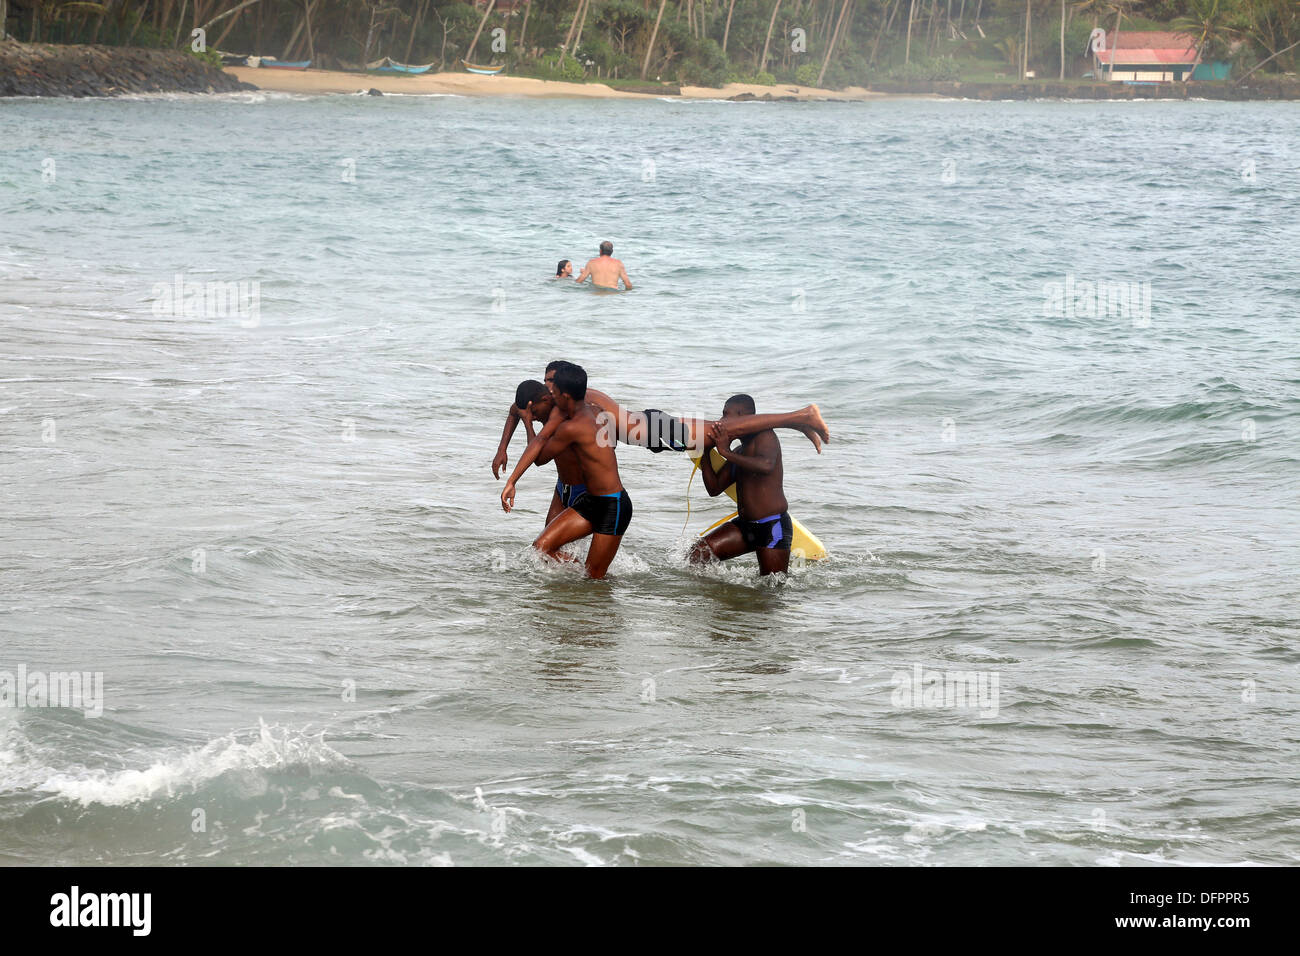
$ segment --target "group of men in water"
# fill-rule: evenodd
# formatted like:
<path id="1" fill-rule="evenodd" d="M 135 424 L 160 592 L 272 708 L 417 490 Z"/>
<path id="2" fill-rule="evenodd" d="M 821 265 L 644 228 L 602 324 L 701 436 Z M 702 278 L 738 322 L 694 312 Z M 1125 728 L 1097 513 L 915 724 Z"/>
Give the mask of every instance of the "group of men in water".
<path id="1" fill-rule="evenodd" d="M 629 412 L 599 390 L 589 388 L 584 368 L 558 359 L 547 366 L 543 381 L 526 380 L 518 385 L 492 465 L 494 478 L 506 466 L 508 443 L 522 420 L 530 440 L 500 495 L 505 512 L 513 509 L 517 483 L 529 466 L 555 462 L 557 479 L 544 530 L 532 544 L 539 552 L 556 561 L 576 561 L 561 548 L 590 534 L 592 538 L 585 565 L 588 576 L 603 579 L 616 554 L 633 515 L 632 502 L 620 479 L 614 447 L 618 441 L 643 447 L 656 454 L 665 451 L 698 453 L 706 490 L 713 497 L 735 484 L 738 516 L 695 542 L 689 556 L 692 564 L 725 559 L 756 551 L 761 575 L 787 571 L 793 531 L 784 494 L 781 446 L 773 428 L 790 428 L 804 433 L 819 451 L 830 435 L 816 404 L 794 412 L 758 415 L 752 397 L 740 393 L 728 399 L 718 421 L 671 417 L 656 408 Z M 723 462 L 715 468 L 710 451 L 716 449 Z"/>

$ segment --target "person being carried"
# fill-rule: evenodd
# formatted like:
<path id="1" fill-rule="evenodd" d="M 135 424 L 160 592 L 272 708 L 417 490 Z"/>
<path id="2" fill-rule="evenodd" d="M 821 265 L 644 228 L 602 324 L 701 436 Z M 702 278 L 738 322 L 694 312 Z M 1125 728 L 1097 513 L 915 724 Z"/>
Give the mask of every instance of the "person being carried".
<path id="1" fill-rule="evenodd" d="M 545 521 L 547 525 L 566 507 L 570 507 L 586 488 L 580 464 L 573 449 L 566 449 L 553 457 L 557 473 L 555 490 Z M 517 387 L 515 401 L 512 407 L 517 413 L 517 421 L 523 421 L 530 440 L 536 437 L 534 422 L 539 420 L 545 423 L 556 405 L 547 385 L 535 380 L 526 380 Z"/>
<path id="2" fill-rule="evenodd" d="M 586 573 L 593 579 L 603 578 L 613 560 L 632 517 L 632 502 L 621 482 L 613 442 L 608 440 L 596 418 L 599 409 L 586 401 L 586 372 L 581 367 L 565 362 L 556 369 L 552 390 L 556 411 L 563 420 L 540 448 L 536 439 L 517 465 L 501 495 L 502 508 L 509 514 L 514 504 L 517 481 L 533 460 L 546 461 L 568 450 L 574 451 L 588 486 L 569 507 L 564 508 L 533 543 L 534 548 L 556 561 L 570 558 L 558 552 L 565 545 L 591 533 L 592 539 L 586 560 Z"/>
<path id="3" fill-rule="evenodd" d="M 606 394 L 593 388 L 588 388 L 586 400 L 610 415 L 617 438 L 627 443 L 647 448 L 651 452 L 700 450 L 705 447 L 711 422 L 704 419 L 673 417 L 655 408 L 636 411 L 624 409 Z M 772 413 L 739 419 L 730 423 L 729 429 L 734 438 L 758 431 L 781 427 L 800 431 L 812 442 L 820 454 L 823 441 L 830 441 L 828 429 L 817 405 L 811 404 L 797 411 L 788 413 Z M 521 420 L 518 407 L 512 405 L 508 411 L 499 445 L 491 466 L 494 477 L 499 479 L 501 470 L 507 465 L 509 442 Z M 553 361 L 546 367 L 544 379 L 547 386 L 551 386 L 559 361 Z M 547 421 L 542 429 L 548 439 L 553 432 L 546 433 Z"/>
<path id="4" fill-rule="evenodd" d="M 590 276 L 594 287 L 617 290 L 620 279 L 626 290 L 632 290 L 633 286 L 628 277 L 622 262 L 612 257 L 613 245 L 609 240 L 601 242 L 599 249 L 599 256 L 588 261 L 577 278 L 577 283 L 582 283 Z"/>
<path id="5" fill-rule="evenodd" d="M 756 553 L 761 576 L 787 572 L 789 565 L 793 529 L 783 488 L 783 471 L 781 445 L 774 431 L 765 430 L 749 435 L 735 451 L 730 447 L 734 437 L 727 426 L 741 417 L 755 415 L 755 403 L 749 395 L 739 394 L 728 399 L 721 419 L 710 428 L 710 439 L 726 462 L 716 470 L 709 455 L 702 458 L 701 469 L 705 488 L 710 496 L 716 497 L 735 481 L 739 516 L 696 541 L 689 555 L 690 563 L 697 564 L 729 559 L 751 552 Z"/>

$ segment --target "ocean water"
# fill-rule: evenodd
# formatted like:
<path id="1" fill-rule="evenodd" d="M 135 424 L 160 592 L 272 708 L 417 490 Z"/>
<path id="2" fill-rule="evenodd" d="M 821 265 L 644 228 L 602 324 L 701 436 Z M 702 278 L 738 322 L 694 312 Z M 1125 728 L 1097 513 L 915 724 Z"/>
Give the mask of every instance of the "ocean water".
<path id="1" fill-rule="evenodd" d="M 870 864 L 1186 865 L 1300 863 L 1299 605 L 1300 369 L 1296 251 L 1300 246 L 1300 113 L 1295 104 L 874 102 L 834 105 L 248 96 L 0 102 L 0 698 L 0 862 L 8 864 Z M 566 357 L 624 404 L 715 417 L 729 394 L 748 390 L 766 412 L 819 402 L 833 435 L 821 456 L 796 433 L 782 436 L 790 511 L 827 543 L 830 559 L 760 582 L 752 558 L 700 571 L 683 563 L 689 538 L 722 515 L 679 456 L 622 448 L 619 465 L 637 511 L 609 580 L 595 583 L 532 558 L 554 474 L 525 475 L 515 514 L 503 514 L 489 466 L 515 384 Z M 560 257 L 582 261 L 611 238 L 637 288 L 612 297 L 546 281 Z M 101 675 L 102 693 L 42 701 L 30 681 L 62 671 Z M 233 300 L 170 295 L 179 283 L 236 283 Z"/>

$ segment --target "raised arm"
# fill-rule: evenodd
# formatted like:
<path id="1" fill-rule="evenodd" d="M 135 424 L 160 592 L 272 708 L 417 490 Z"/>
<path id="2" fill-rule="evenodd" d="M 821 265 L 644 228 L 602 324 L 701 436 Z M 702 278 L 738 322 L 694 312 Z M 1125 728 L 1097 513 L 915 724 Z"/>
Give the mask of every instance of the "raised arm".
<path id="1" fill-rule="evenodd" d="M 587 265 L 584 266 L 580 273 L 576 278 L 575 282 L 581 283 L 585 282 L 590 273 L 590 260 Z"/>

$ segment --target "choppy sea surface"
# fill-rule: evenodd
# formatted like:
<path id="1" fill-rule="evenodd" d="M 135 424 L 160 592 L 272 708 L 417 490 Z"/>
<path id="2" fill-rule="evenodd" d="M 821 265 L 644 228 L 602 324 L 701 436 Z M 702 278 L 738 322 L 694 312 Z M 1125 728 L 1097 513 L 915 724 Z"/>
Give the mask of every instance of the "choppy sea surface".
<path id="1" fill-rule="evenodd" d="M 1294 864 L 1300 861 L 1300 581 L 1299 111 L 1294 103 L 991 103 L 908 100 L 845 104 L 244 96 L 0 102 L 0 863 L 13 864 Z M 679 456 L 619 451 L 636 515 L 607 582 L 544 566 L 528 550 L 548 508 L 553 472 L 525 475 L 515 514 L 503 514 L 489 465 L 515 385 L 558 357 L 582 363 L 594 384 L 626 404 L 715 417 L 730 393 L 751 392 L 763 412 L 820 403 L 834 437 L 820 457 L 797 433 L 782 436 L 790 508 L 832 553 L 778 583 L 760 582 L 752 557 L 699 572 L 682 560 L 688 538 L 722 516 Z M 560 257 L 584 261 L 601 239 L 612 239 L 637 288 L 613 297 L 546 280 Z M 38 692 L 43 678 L 90 673 L 81 697 Z M 236 283 L 225 303 L 206 283 Z"/>

